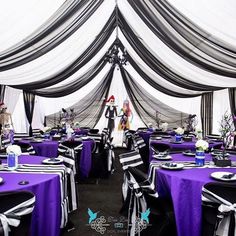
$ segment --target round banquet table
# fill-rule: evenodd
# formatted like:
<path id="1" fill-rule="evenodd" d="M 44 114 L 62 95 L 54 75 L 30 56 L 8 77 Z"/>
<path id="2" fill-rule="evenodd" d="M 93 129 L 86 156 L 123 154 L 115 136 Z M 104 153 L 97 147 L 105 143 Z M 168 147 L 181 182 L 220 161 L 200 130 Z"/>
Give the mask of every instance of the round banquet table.
<path id="1" fill-rule="evenodd" d="M 203 185 L 209 182 L 213 182 L 217 181 L 210 177 L 211 173 L 218 171 L 224 171 L 236 173 L 236 168 L 230 167 L 224 168 L 214 167 L 216 168 L 211 167 L 209 168 L 196 168 L 177 170 L 156 169 L 156 175 L 155 182 L 156 188 L 160 196 L 169 196 L 172 198 L 174 209 L 176 221 L 178 236 L 184 236 L 188 235 L 195 236 L 201 236 L 201 193 Z M 179 153 L 180 154 L 172 154 L 172 161 L 177 162 L 194 162 L 194 157 L 185 156 Z M 212 158 L 210 154 L 206 154 L 206 161 L 210 161 Z M 236 156 L 231 156 L 231 161 L 236 161 Z M 154 159 L 153 158 L 152 162 L 160 162 Z"/>
<path id="2" fill-rule="evenodd" d="M 187 150 L 191 150 L 195 151 L 196 148 L 195 147 L 196 141 L 194 140 L 190 142 L 182 141 L 184 142 L 178 143 L 174 142 L 173 139 L 163 139 L 159 140 L 152 140 L 150 143 L 150 147 L 152 143 L 159 144 L 166 144 L 170 146 L 170 150 Z M 214 148 L 215 146 L 220 144 L 222 142 L 212 142 L 210 143 L 209 144 L 209 149 Z M 153 152 L 150 148 L 149 150 L 149 160 L 153 159 L 152 158 Z"/>
<path id="3" fill-rule="evenodd" d="M 31 144 L 35 150 L 37 155 L 39 156 L 50 157 L 57 157 L 58 153 L 58 147 L 59 143 L 58 141 L 54 141 L 48 140 L 47 141 L 35 142 L 31 140 L 20 140 L 19 143 L 24 143 Z M 94 143 L 95 142 L 91 139 L 85 139 L 87 140 L 82 140 L 83 146 L 83 147 L 80 158 L 80 174 L 82 178 L 87 177 L 88 177 L 91 169 L 92 163 L 92 150 Z"/>
<path id="4" fill-rule="evenodd" d="M 50 236 L 60 236 L 61 205 L 60 188 L 60 180 L 59 175 L 50 173 L 37 173 L 5 171 L 0 171 L 0 177 L 4 178 L 4 183 L 0 187 L 0 192 L 20 190 L 24 190 L 33 192 L 36 198 L 35 207 L 32 216 L 31 235 L 34 236 L 43 236 L 41 235 Z M 19 164 L 41 164 L 45 157 L 33 156 L 25 156 L 21 155 L 23 156 L 19 156 Z M 25 185 L 21 185 L 17 184 L 21 181 L 29 181 L 29 184 Z M 4 164 L 7 160 L 2 160 Z"/>

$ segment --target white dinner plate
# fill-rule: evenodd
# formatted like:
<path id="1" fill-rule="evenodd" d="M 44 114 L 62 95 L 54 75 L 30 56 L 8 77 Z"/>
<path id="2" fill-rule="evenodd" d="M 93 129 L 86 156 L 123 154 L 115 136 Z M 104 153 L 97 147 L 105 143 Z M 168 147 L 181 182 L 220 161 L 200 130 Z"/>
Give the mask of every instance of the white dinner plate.
<path id="1" fill-rule="evenodd" d="M 193 151 L 183 151 L 183 153 L 182 151 L 183 155 L 188 156 L 195 156 L 197 154 Z"/>
<path id="2" fill-rule="evenodd" d="M 180 163 L 165 163 L 160 166 L 164 169 L 175 170 L 179 170 L 184 168 L 184 164 Z"/>
<path id="3" fill-rule="evenodd" d="M 4 183 L 4 180 L 1 176 L 0 179 L 0 185 Z"/>
<path id="4" fill-rule="evenodd" d="M 223 177 L 231 174 L 233 174 L 233 172 L 227 172 L 221 171 L 223 172 L 215 172 L 211 173 L 211 177 L 218 180 L 230 182 L 231 181 L 236 181 L 236 172 L 235 175 L 233 177 L 229 178 L 227 178 Z"/>
<path id="5" fill-rule="evenodd" d="M 154 157 L 154 158 L 158 160 L 170 160 L 173 158 L 169 155 L 165 155 L 167 156 L 156 154 L 152 156 Z"/>
<path id="6" fill-rule="evenodd" d="M 155 136 L 150 138 L 153 140 L 161 140 L 163 138 L 159 136 Z"/>
<path id="7" fill-rule="evenodd" d="M 212 152 L 211 153 L 212 156 L 217 156 L 222 154 L 222 152 L 216 151 L 217 152 L 214 151 Z M 229 153 L 225 153 L 225 155 L 227 158 L 230 154 Z"/>
<path id="8" fill-rule="evenodd" d="M 51 165 L 55 164 L 59 164 L 63 163 L 63 159 L 61 158 L 57 158 L 51 159 L 53 158 L 49 158 L 45 159 L 41 162 L 44 164 L 51 164 Z"/>

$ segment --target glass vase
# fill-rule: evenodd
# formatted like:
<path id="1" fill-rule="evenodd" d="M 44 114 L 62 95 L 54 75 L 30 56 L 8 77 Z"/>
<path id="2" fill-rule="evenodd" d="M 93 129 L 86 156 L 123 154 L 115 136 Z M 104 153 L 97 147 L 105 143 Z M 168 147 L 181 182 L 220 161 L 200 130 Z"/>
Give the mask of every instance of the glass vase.
<path id="1" fill-rule="evenodd" d="M 182 140 L 182 135 L 178 134 L 176 134 L 175 137 L 175 141 L 177 142 L 181 142 Z"/>
<path id="2" fill-rule="evenodd" d="M 201 150 L 202 151 L 196 150 L 195 158 L 195 162 L 197 166 L 204 166 L 205 162 L 205 152 Z"/>

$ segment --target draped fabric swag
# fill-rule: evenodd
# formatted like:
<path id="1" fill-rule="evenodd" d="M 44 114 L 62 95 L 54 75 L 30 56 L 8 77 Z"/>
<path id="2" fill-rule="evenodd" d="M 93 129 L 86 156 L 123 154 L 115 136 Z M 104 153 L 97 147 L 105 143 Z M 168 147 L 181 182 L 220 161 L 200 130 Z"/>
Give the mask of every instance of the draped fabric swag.
<path id="1" fill-rule="evenodd" d="M 201 118 L 203 131 L 203 135 L 205 138 L 205 135 L 213 133 L 212 132 L 212 128 L 213 110 L 213 92 L 209 92 L 211 93 L 206 93 L 202 94 L 201 101 Z"/>
<path id="2" fill-rule="evenodd" d="M 0 85 L 0 102 L 3 102 L 4 100 L 5 90 L 6 86 L 4 85 Z"/>
<path id="3" fill-rule="evenodd" d="M 228 88 L 229 97 L 230 107 L 232 116 L 235 117 L 236 115 L 236 89 L 234 88 L 230 88 L 229 90 Z M 234 121 L 234 125 L 236 129 L 236 122 L 234 119 L 233 123 Z"/>
<path id="4" fill-rule="evenodd" d="M 23 95 L 25 110 L 26 116 L 29 123 L 29 135 L 32 136 L 32 122 L 34 109 L 35 101 L 35 95 L 27 92 L 25 91 L 23 91 Z"/>
<path id="5" fill-rule="evenodd" d="M 205 135 L 212 132 L 213 92 L 223 89 L 228 87 L 232 115 L 236 113 L 235 97 L 236 77 L 236 46 L 216 37 L 200 27 L 176 9 L 167 0 L 150 1 L 121 0 L 110 12 L 106 13 L 106 17 L 102 25 L 91 38 L 92 40 L 69 61 L 69 55 L 62 67 L 53 66 L 53 61 L 51 68 L 56 68 L 52 73 L 38 74 L 37 79 L 32 80 L 31 70 L 24 71 L 25 66 L 32 63 L 32 68 L 38 68 L 33 63 L 39 59 L 51 53 L 56 53 L 55 49 L 59 48 L 83 28 L 92 16 L 100 9 L 108 4 L 108 1 L 100 0 L 91 0 L 85 1 L 69 0 L 64 2 L 54 14 L 28 37 L 0 53 L 0 71 L 4 74 L 0 74 L 1 86 L 1 100 L 4 100 L 4 90 L 6 85 L 23 90 L 24 102 L 26 115 L 30 125 L 30 134 L 32 130 L 32 123 L 35 95 L 48 98 L 57 98 L 67 96 L 80 90 L 99 77 L 101 81 L 85 97 L 74 103 L 73 107 L 77 115 L 76 120 L 83 126 L 95 127 L 100 118 L 105 106 L 104 99 L 108 97 L 113 74 L 115 66 L 119 67 L 126 90 L 136 112 L 145 125 L 156 122 L 157 113 L 163 122 L 168 122 L 172 127 L 183 126 L 188 114 L 177 110 L 166 105 L 158 98 L 152 96 L 147 90 L 141 89 L 141 83 L 128 69 L 134 70 L 144 82 L 163 94 L 178 98 L 190 98 L 201 96 L 201 118 L 203 130 Z M 171 66 L 168 60 L 164 60 L 145 37 L 139 28 L 134 28 L 133 23 L 125 12 L 125 6 L 132 9 L 132 16 L 145 23 L 148 34 L 152 34 L 158 45 L 163 45 L 187 64 L 181 62 L 179 67 Z M 113 61 L 109 68 L 109 62 L 102 50 L 109 52 L 114 46 L 118 48 L 119 53 L 126 55 L 127 66 L 119 62 L 120 55 L 117 55 L 118 61 Z M 22 79 L 25 73 L 25 82 L 19 83 L 10 81 L 6 83 L 6 77 L 17 78 L 17 69 L 22 69 Z M 60 112 L 47 116 L 47 124 L 54 125 L 59 116 Z M 180 67 L 189 65 L 190 69 L 181 71 Z M 109 41 L 116 32 L 116 39 Z M 75 47 L 73 51 L 79 50 Z"/>

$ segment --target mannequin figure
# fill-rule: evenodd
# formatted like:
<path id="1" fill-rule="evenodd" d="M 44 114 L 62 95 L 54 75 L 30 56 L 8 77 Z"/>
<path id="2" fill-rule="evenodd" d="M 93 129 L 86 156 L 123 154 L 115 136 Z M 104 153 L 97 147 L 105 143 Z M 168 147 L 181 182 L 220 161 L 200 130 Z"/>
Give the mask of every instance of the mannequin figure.
<path id="1" fill-rule="evenodd" d="M 105 117 L 108 118 L 108 125 L 107 127 L 109 131 L 110 135 L 110 137 L 113 130 L 114 130 L 115 124 L 115 119 L 117 115 L 117 107 L 113 104 L 115 104 L 115 99 L 113 95 L 107 100 L 105 101 L 109 103 L 107 106 L 105 114 Z"/>
<path id="2" fill-rule="evenodd" d="M 123 106 L 120 111 L 119 115 L 121 118 L 118 126 L 118 130 L 123 130 L 130 129 L 130 122 L 132 122 L 133 116 L 132 112 L 129 105 L 129 101 L 126 99 L 125 101 L 124 99 Z M 131 119 L 129 122 L 129 118 L 131 115 Z"/>
<path id="3" fill-rule="evenodd" d="M 13 130 L 13 125 L 12 118 L 11 114 L 7 112 L 7 108 L 4 103 L 0 103 L 0 121 L 1 131 L 3 132 L 7 130 Z"/>

